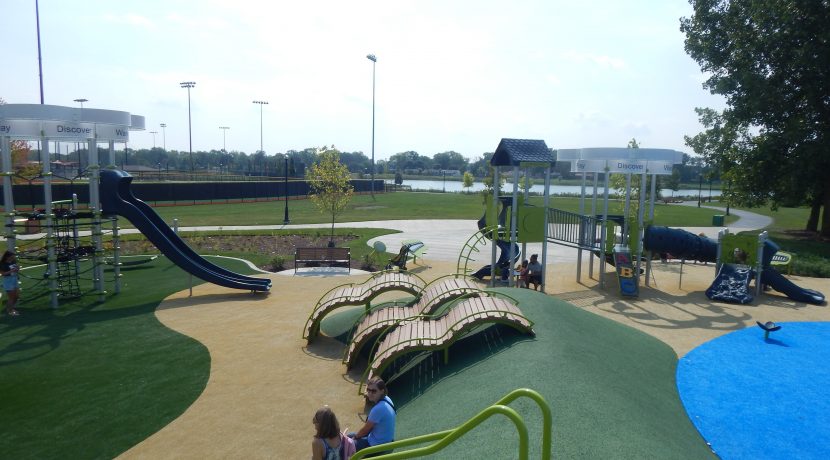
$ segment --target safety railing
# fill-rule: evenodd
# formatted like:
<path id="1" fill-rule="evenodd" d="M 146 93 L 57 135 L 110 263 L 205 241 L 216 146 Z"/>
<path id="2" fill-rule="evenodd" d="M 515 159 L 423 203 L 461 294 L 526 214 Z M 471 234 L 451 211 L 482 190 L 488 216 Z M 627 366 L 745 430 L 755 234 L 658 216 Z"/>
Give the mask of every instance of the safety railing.
<path id="1" fill-rule="evenodd" d="M 397 452 L 390 453 L 373 457 L 379 460 L 387 460 L 415 458 L 433 454 L 443 449 L 491 417 L 497 414 L 505 415 L 516 427 L 518 434 L 518 460 L 529 460 L 529 437 L 526 423 L 518 413 L 506 405 L 520 397 L 526 397 L 536 402 L 542 413 L 543 424 L 542 429 L 541 460 L 549 460 L 551 456 L 552 424 L 552 415 L 549 405 L 539 393 L 531 389 L 523 388 L 514 390 L 461 425 L 452 429 L 369 447 L 356 453 L 351 459 L 360 460 L 369 455 L 415 445 L 434 442 L 428 446 Z"/>
<path id="2" fill-rule="evenodd" d="M 597 241 L 601 227 L 602 219 L 595 216 L 588 215 L 584 215 L 553 208 L 548 208 L 548 240 L 557 244 L 579 248 L 593 250 L 599 250 L 599 245 Z"/>

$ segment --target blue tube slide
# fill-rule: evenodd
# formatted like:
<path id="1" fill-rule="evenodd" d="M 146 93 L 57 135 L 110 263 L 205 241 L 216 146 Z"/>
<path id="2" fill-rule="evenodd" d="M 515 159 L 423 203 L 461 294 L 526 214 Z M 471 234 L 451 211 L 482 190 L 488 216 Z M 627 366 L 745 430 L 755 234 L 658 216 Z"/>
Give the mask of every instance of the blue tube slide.
<path id="1" fill-rule="evenodd" d="M 717 242 L 704 236 L 699 236 L 685 230 L 659 226 L 648 226 L 645 232 L 644 239 L 644 248 L 655 253 L 671 253 L 675 258 L 705 262 L 717 262 Z"/>
<path id="2" fill-rule="evenodd" d="M 126 218 L 166 256 L 182 269 L 205 281 L 230 288 L 257 291 L 269 291 L 271 284 L 270 280 L 241 275 L 214 265 L 197 254 L 145 203 L 134 196 L 129 188 L 132 178 L 127 172 L 116 170 L 101 170 L 101 201 L 103 214 L 115 214 Z"/>
<path id="3" fill-rule="evenodd" d="M 777 291 L 796 301 L 818 305 L 822 305 L 825 301 L 825 296 L 821 293 L 817 291 L 800 287 L 793 283 L 787 279 L 773 268 L 769 267 L 762 270 L 762 282 Z"/>
<path id="4" fill-rule="evenodd" d="M 499 257 L 496 265 L 502 269 L 502 273 L 506 273 L 511 268 L 511 264 L 509 260 L 510 248 L 510 242 L 501 240 L 496 240 L 496 244 L 500 251 Z M 491 266 L 488 264 L 471 275 L 472 276 L 481 279 L 486 276 L 491 276 L 492 272 Z M 514 262 L 520 259 L 521 253 L 518 244 L 513 244 L 514 256 Z"/>

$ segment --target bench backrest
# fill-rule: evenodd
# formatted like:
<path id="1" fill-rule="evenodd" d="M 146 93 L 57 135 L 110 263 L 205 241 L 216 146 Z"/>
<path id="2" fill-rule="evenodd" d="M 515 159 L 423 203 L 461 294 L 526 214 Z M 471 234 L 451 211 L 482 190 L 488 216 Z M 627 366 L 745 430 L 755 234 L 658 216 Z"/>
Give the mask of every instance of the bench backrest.
<path id="1" fill-rule="evenodd" d="M 344 260 L 350 258 L 350 248 L 340 248 L 336 247 L 332 248 L 321 248 L 314 247 L 310 248 L 296 248 L 295 258 L 302 260 L 314 260 L 318 261 L 337 260 Z"/>

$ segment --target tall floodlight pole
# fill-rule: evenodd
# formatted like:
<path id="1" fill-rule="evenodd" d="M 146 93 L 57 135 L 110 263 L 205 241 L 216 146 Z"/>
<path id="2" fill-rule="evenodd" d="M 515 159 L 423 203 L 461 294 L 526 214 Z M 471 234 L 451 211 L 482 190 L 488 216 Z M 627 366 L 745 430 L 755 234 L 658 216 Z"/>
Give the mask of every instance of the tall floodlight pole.
<path id="1" fill-rule="evenodd" d="M 153 135 L 153 149 L 157 148 L 156 147 L 156 139 L 155 135 L 159 133 L 156 131 L 149 131 L 149 133 Z"/>
<path id="2" fill-rule="evenodd" d="M 163 148 L 165 151 L 166 153 L 166 126 L 168 126 L 164 123 L 161 123 L 160 126 L 162 128 L 163 138 Z"/>
<path id="3" fill-rule="evenodd" d="M 220 126 L 219 129 L 221 129 L 223 133 L 223 153 L 227 153 L 226 148 L 226 131 L 231 128 L 225 126 Z"/>
<path id="4" fill-rule="evenodd" d="M 37 33 L 38 55 L 39 76 L 40 96 L 40 102 L 42 106 L 45 102 L 44 101 L 43 76 L 42 66 L 41 47 L 40 29 L 39 22 L 39 5 L 38 0 L 35 1 L 36 7 L 36 27 Z"/>
<path id="5" fill-rule="evenodd" d="M 260 106 L 261 132 L 260 152 L 264 153 L 263 144 L 263 106 L 268 104 L 268 101 L 254 100 L 253 102 L 254 104 L 258 104 Z"/>
<path id="6" fill-rule="evenodd" d="M 189 152 L 190 158 L 191 180 L 193 179 L 194 170 L 194 166 L 192 152 L 192 135 L 191 114 L 191 110 L 190 89 L 194 87 L 196 83 L 191 81 L 186 82 L 181 82 L 180 85 L 183 88 L 187 88 L 188 98 L 188 117 L 189 139 Z"/>
<path id="7" fill-rule="evenodd" d="M 374 155 L 375 133 L 375 70 L 377 59 L 374 54 L 370 54 L 365 57 L 373 62 L 373 87 L 372 96 L 373 94 L 372 103 L 372 133 L 371 156 L 371 179 L 370 192 L 373 199 L 374 199 L 374 186 L 375 164 Z"/>

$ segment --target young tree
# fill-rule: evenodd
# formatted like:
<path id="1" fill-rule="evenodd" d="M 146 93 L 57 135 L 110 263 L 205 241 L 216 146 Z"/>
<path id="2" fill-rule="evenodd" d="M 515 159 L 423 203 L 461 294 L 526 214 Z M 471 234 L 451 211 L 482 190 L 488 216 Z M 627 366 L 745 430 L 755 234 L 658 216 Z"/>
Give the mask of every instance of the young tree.
<path id="1" fill-rule="evenodd" d="M 626 218 L 636 220 L 638 215 L 639 203 L 639 195 L 641 190 L 640 181 L 640 174 L 632 174 L 630 184 L 631 194 L 629 214 Z M 617 195 L 623 200 L 626 193 L 626 174 L 613 173 L 609 179 L 609 185 L 615 190 Z M 640 147 L 636 139 L 631 139 L 626 147 L 635 149 Z M 619 203 L 620 208 L 620 212 L 624 212 L 624 203 Z"/>
<path id="2" fill-rule="evenodd" d="M 468 171 L 464 172 L 462 183 L 463 187 L 463 188 L 468 189 L 473 186 L 474 182 L 474 178 L 472 174 Z M 467 190 L 466 193 L 469 193 L 469 190 Z"/>
<path id="3" fill-rule="evenodd" d="M 721 177 L 731 183 L 730 199 L 742 205 L 760 205 L 769 202 L 775 207 L 782 203 L 804 203 L 813 206 L 811 215 L 818 215 L 818 208 L 824 207 L 821 235 L 830 238 L 830 163 L 827 145 L 830 141 L 830 113 L 827 96 L 830 92 L 830 19 L 830 4 L 826 1 L 765 0 L 692 0 L 693 17 L 681 19 L 681 31 L 686 34 L 685 49 L 709 77 L 703 87 L 726 98 L 727 108 L 721 112 L 702 108 L 695 109 L 706 131 L 686 139 L 686 143 L 721 172 Z"/>
<path id="4" fill-rule="evenodd" d="M 42 171 L 40 166 L 35 164 L 30 165 L 28 162 L 31 149 L 27 141 L 21 140 L 12 140 L 10 143 L 10 149 L 12 166 L 22 177 L 33 177 L 39 175 Z M 20 178 L 13 177 L 13 183 L 26 182 Z M 5 100 L 0 97 L 0 105 L 6 104 Z"/>
<path id="5" fill-rule="evenodd" d="M 339 161 L 339 151 L 332 148 L 318 153 L 319 162 L 310 166 L 307 173 L 307 177 L 312 191 L 310 198 L 322 213 L 331 213 L 332 225 L 329 247 L 334 247 L 334 228 L 336 216 L 346 208 L 353 194 L 353 188 L 350 183 L 350 175 L 347 167 Z"/>

